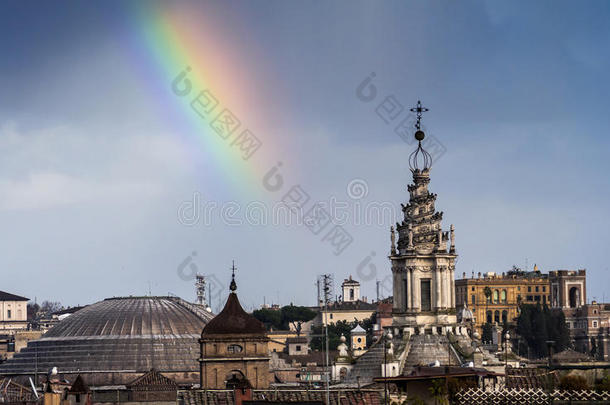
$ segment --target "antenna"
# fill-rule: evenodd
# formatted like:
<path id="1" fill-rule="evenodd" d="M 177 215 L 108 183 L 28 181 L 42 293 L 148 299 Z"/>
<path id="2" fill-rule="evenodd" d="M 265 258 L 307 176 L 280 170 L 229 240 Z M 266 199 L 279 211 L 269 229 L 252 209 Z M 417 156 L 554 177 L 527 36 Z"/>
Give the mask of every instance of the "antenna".
<path id="1" fill-rule="evenodd" d="M 318 305 L 321 307 L 331 302 L 333 294 L 333 276 L 330 274 L 323 274 L 318 277 L 317 281 L 318 291 Z"/>
<path id="2" fill-rule="evenodd" d="M 378 280 L 376 280 L 376 299 L 378 303 L 380 300 L 380 281 Z"/>
<path id="3" fill-rule="evenodd" d="M 206 294 L 206 281 L 205 276 L 198 273 L 196 275 L 195 288 L 196 286 L 196 303 L 205 307 L 207 307 Z"/>

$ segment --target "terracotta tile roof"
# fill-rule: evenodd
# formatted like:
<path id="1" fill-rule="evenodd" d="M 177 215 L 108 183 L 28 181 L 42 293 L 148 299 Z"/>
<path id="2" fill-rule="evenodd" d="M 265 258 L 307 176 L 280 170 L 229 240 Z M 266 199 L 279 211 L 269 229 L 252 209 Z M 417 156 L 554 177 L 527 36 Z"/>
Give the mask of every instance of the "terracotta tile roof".
<path id="1" fill-rule="evenodd" d="M 175 381 L 165 376 L 156 370 L 152 368 L 151 370 L 129 383 L 126 387 L 133 389 L 160 390 L 169 390 L 174 391 L 177 389 L 177 385 Z"/>
<path id="2" fill-rule="evenodd" d="M 506 374 L 507 380 L 506 384 L 508 388 L 527 389 L 546 388 L 549 384 L 549 371 L 545 369 L 533 368 L 508 368 Z M 559 378 L 556 371 L 550 371 L 550 377 L 556 387 L 559 382 Z"/>
<path id="3" fill-rule="evenodd" d="M 252 400 L 255 401 L 267 401 L 271 403 L 277 402 L 282 403 L 317 402 L 325 403 L 326 394 L 325 390 L 254 390 Z M 233 391 L 223 390 L 188 390 L 188 391 L 178 391 L 178 403 L 186 405 L 233 405 L 234 401 L 234 396 Z M 374 390 L 330 390 L 330 405 L 381 405 L 382 401 L 382 395 L 381 391 Z"/>

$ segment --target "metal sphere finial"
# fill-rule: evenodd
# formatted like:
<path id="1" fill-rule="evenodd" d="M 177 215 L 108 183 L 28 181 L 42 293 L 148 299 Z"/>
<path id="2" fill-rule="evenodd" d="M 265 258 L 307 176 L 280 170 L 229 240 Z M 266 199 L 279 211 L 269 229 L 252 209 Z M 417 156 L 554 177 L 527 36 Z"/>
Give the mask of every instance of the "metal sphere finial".
<path id="1" fill-rule="evenodd" d="M 432 157 L 422 146 L 422 142 L 425 138 L 425 134 L 421 127 L 422 113 L 429 111 L 429 109 L 422 106 L 421 100 L 418 100 L 416 107 L 410 109 L 410 111 L 416 113 L 417 117 L 417 120 L 415 124 L 416 131 L 414 135 L 415 138 L 418 142 L 418 146 L 416 150 L 412 152 L 409 158 L 409 165 L 412 171 L 416 171 L 428 169 L 432 166 Z"/>

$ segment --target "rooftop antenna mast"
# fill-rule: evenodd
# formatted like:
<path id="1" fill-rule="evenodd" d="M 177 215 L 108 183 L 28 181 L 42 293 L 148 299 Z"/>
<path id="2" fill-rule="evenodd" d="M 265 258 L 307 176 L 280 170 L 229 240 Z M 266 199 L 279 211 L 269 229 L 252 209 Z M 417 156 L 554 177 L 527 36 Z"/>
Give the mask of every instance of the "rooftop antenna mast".
<path id="1" fill-rule="evenodd" d="M 329 321 L 328 316 L 328 306 L 330 302 L 332 295 L 332 290 L 333 282 L 331 274 L 324 274 L 319 278 L 322 282 L 323 289 L 324 303 L 324 315 L 323 319 L 325 330 L 324 328 L 325 338 L 325 358 L 326 392 L 326 403 L 330 405 L 330 375 L 329 348 L 329 344 L 328 325 Z"/>
<path id="2" fill-rule="evenodd" d="M 378 280 L 376 280 L 376 299 L 378 303 L 380 300 L 380 281 Z"/>
<path id="3" fill-rule="evenodd" d="M 196 285 L 196 300 L 197 304 L 207 307 L 206 292 L 206 281 L 205 276 L 198 273 L 196 275 L 195 287 Z"/>

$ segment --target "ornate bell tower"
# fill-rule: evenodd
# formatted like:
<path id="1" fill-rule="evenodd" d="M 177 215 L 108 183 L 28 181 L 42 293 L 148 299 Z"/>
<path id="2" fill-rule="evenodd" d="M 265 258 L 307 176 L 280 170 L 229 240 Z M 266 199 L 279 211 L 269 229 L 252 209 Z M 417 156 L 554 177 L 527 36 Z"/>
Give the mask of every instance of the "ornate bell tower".
<path id="1" fill-rule="evenodd" d="M 409 163 L 413 178 L 413 184 L 408 185 L 409 201 L 407 205 L 402 204 L 403 222 L 395 224 L 398 234 L 398 244 L 394 244 L 395 237 L 394 228 L 390 229 L 392 242 L 390 258 L 392 264 L 394 301 L 393 306 L 393 325 L 414 330 L 418 328 L 420 332 L 445 333 L 446 327 L 456 324 L 454 277 L 456 254 L 455 249 L 454 228 L 452 224 L 449 232 L 442 230 L 442 212 L 437 212 L 435 206 L 437 196 L 428 190 L 432 157 L 421 145 L 425 135 L 421 128 L 422 113 L 428 111 L 418 100 L 417 107 L 410 110 L 417 113 L 415 138 L 418 142 L 418 147 L 409 157 Z"/>

